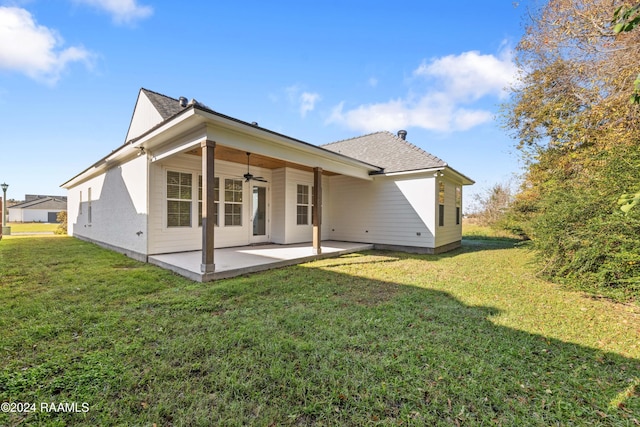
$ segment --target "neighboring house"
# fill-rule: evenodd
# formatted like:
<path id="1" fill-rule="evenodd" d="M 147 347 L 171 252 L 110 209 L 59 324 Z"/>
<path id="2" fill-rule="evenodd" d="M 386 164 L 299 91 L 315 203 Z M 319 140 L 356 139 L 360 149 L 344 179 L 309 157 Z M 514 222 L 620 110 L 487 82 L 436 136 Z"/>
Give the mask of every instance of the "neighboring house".
<path id="1" fill-rule="evenodd" d="M 67 201 L 66 197 L 52 196 L 47 196 L 25 195 L 26 201 L 8 207 L 8 222 L 33 222 L 56 223 L 58 213 L 67 209 Z"/>
<path id="2" fill-rule="evenodd" d="M 320 240 L 337 240 L 372 243 L 377 247 L 428 253 L 435 253 L 459 247 L 461 239 L 462 186 L 473 184 L 472 180 L 451 168 L 448 164 L 407 142 L 404 130 L 397 136 L 385 131 L 319 147 L 219 113 L 194 100 L 172 98 L 141 88 L 124 144 L 62 185 L 68 192 L 68 234 L 95 242 L 144 261 L 151 255 L 198 250 L 202 250 L 202 272 L 214 272 L 213 255 L 214 249 L 268 242 L 280 244 L 311 242 L 315 251 L 321 251 Z"/>

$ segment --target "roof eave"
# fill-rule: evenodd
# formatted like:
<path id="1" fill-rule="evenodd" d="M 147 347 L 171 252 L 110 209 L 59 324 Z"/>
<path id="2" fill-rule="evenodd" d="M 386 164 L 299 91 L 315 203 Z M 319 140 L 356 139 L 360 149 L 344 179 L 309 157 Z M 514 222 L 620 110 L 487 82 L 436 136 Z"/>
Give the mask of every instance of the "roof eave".
<path id="1" fill-rule="evenodd" d="M 152 149 L 158 144 L 165 143 L 167 131 L 172 130 L 172 134 L 191 129 L 199 124 L 205 124 L 207 119 L 225 123 L 229 126 L 239 128 L 244 132 L 262 136 L 267 136 L 280 142 L 317 155 L 321 155 L 344 163 L 353 166 L 366 169 L 370 173 L 377 173 L 382 172 L 382 168 L 323 148 L 288 136 L 217 112 L 198 104 L 193 104 L 158 124 L 139 136 L 128 141 L 83 171 L 61 185 L 62 188 L 68 189 L 81 182 L 105 170 L 110 164 L 114 164 L 129 156 L 134 155 L 140 147 Z"/>
<path id="2" fill-rule="evenodd" d="M 324 148 L 259 126 L 223 114 L 195 104 L 194 109 L 204 113 L 205 117 L 218 121 L 220 120 L 231 127 L 240 129 L 244 132 L 258 136 L 266 137 L 269 139 L 274 140 L 284 145 L 343 162 L 344 163 L 366 169 L 371 173 L 381 172 L 383 169 L 380 167 Z"/>
<path id="3" fill-rule="evenodd" d="M 434 173 L 441 172 L 451 174 L 456 178 L 461 181 L 462 185 L 473 185 L 475 181 L 447 165 L 435 167 L 412 170 L 403 171 L 383 172 L 382 175 L 391 177 L 398 176 L 414 175 L 428 173 Z"/>

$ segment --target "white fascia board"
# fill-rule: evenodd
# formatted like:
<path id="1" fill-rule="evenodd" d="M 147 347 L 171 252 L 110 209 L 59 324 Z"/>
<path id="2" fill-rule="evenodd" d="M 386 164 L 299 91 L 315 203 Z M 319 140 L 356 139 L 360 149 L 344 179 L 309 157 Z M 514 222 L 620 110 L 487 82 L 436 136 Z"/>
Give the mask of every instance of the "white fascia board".
<path id="1" fill-rule="evenodd" d="M 129 142 L 131 146 L 137 148 L 141 147 L 152 150 L 169 140 L 183 134 L 192 132 L 195 127 L 204 121 L 195 115 L 193 108 L 188 108 L 173 118 L 168 121 L 163 123 L 137 138 Z"/>
<path id="2" fill-rule="evenodd" d="M 125 144 L 100 160 L 85 170 L 68 181 L 62 184 L 61 187 L 67 189 L 73 188 L 76 185 L 100 174 L 112 167 L 120 165 L 139 155 L 140 151 L 130 145 Z"/>
<path id="3" fill-rule="evenodd" d="M 66 182 L 59 186 L 68 190 L 83 182 L 100 174 L 104 172 L 109 166 L 114 164 L 113 160 L 115 152 L 100 160 L 94 164 Z M 116 151 L 122 151 L 128 147 L 122 147 Z"/>
<path id="4" fill-rule="evenodd" d="M 453 175 L 453 176 L 456 180 L 461 181 L 462 186 L 463 185 L 471 185 L 475 184 L 475 181 L 465 175 L 450 167 L 447 167 L 445 171 L 445 175 Z"/>
<path id="5" fill-rule="evenodd" d="M 444 171 L 446 167 L 438 167 L 436 168 L 432 168 L 416 170 L 407 171 L 403 171 L 393 172 L 381 174 L 378 176 L 386 176 L 390 177 L 410 175 L 426 174 L 430 173 L 434 174 L 440 171 Z"/>
<path id="6" fill-rule="evenodd" d="M 411 175 L 428 174 L 437 174 L 441 173 L 442 175 L 447 176 L 461 182 L 463 186 L 464 185 L 471 185 L 475 183 L 474 181 L 452 168 L 448 166 L 424 169 L 408 171 L 401 171 L 381 174 L 377 176 L 386 176 L 390 177 Z"/>
<path id="7" fill-rule="evenodd" d="M 172 156 L 201 146 L 202 142 L 206 141 L 207 137 L 206 126 L 200 125 L 195 129 L 179 136 L 167 143 L 154 145 L 149 147 L 151 160 L 152 162 L 156 162 Z"/>
<path id="8" fill-rule="evenodd" d="M 321 148 L 301 141 L 294 140 L 267 130 L 231 120 L 204 111 L 200 113 L 207 117 L 207 139 L 228 147 L 310 167 L 319 167 L 327 171 L 367 180 L 373 179 L 370 173 L 379 172 L 380 168 Z"/>
<path id="9" fill-rule="evenodd" d="M 132 158 L 137 157 L 140 153 L 140 147 L 147 149 L 153 147 L 157 144 L 161 144 L 167 140 L 182 133 L 187 129 L 197 125 L 197 122 L 202 122 L 201 118 L 195 118 L 193 108 L 185 110 L 173 119 L 161 124 L 144 134 L 124 144 L 91 166 L 61 185 L 62 188 L 69 189 L 82 182 L 98 175 L 113 166 L 119 165 Z"/>

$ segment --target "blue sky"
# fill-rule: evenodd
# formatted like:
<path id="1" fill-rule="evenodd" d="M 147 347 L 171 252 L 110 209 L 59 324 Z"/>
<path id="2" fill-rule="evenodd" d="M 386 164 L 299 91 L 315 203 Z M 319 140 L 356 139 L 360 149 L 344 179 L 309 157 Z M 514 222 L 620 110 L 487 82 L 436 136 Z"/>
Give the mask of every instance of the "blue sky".
<path id="1" fill-rule="evenodd" d="M 143 87 L 171 96 L 193 98 L 218 111 L 318 145 L 381 130 L 408 130 L 408 140 L 442 159 L 478 183 L 465 192 L 465 206 L 469 206 L 472 195 L 498 182 L 505 182 L 521 169 L 511 140 L 494 117 L 505 95 L 503 88 L 513 80 L 512 49 L 521 37 L 526 4 L 503 0 L 440 2 L 409 0 L 238 1 L 68 0 L 0 1 L 0 180 L 9 184 L 8 198 L 23 199 L 25 194 L 65 194 L 60 185 L 123 143 L 139 89 Z"/>

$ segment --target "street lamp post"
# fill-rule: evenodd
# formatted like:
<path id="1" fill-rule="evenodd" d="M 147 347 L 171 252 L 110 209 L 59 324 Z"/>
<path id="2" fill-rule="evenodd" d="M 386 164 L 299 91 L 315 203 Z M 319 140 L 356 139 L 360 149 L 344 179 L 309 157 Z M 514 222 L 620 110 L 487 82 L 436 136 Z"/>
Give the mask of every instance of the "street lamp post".
<path id="1" fill-rule="evenodd" d="M 3 191 L 2 217 L 2 234 L 5 235 L 10 235 L 11 233 L 11 228 L 7 226 L 6 225 L 6 212 L 8 211 L 7 206 L 7 198 L 6 193 L 9 186 L 5 183 L 4 183 L 0 185 Z"/>

